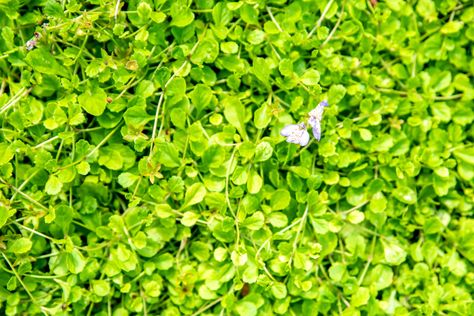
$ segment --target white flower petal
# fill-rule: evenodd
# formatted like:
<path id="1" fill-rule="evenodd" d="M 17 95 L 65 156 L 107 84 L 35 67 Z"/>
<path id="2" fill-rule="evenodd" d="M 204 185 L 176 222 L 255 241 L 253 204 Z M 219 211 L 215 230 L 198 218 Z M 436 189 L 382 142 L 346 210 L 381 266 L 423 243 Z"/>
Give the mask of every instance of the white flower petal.
<path id="1" fill-rule="evenodd" d="M 280 131 L 280 135 L 285 137 L 289 137 L 292 133 L 296 132 L 300 129 L 300 125 L 296 124 L 289 124 L 291 125 L 287 125 Z"/>
<path id="2" fill-rule="evenodd" d="M 312 127 L 313 127 L 317 124 L 319 124 L 319 122 L 315 117 L 310 115 L 309 119 L 308 120 L 308 124 Z"/>
<path id="3" fill-rule="evenodd" d="M 312 130 L 313 132 L 314 137 L 319 141 L 320 141 L 321 135 L 321 127 L 319 121 L 318 123 L 314 125 Z"/>
<path id="4" fill-rule="evenodd" d="M 310 137 L 309 133 L 305 130 L 304 129 L 304 133 L 301 135 L 299 143 L 301 146 L 305 146 L 309 143 Z"/>

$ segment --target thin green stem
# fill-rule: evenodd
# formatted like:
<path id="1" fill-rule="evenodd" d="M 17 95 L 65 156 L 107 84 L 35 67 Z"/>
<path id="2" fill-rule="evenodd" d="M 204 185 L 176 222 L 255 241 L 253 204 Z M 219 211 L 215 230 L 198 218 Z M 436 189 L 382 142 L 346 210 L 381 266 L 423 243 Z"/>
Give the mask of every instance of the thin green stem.
<path id="1" fill-rule="evenodd" d="M 310 38 L 314 33 L 321 25 L 325 17 L 331 6 L 334 1 L 335 0 L 330 0 L 324 9 L 321 15 L 316 24 L 313 28 L 308 34 L 307 38 Z"/>
<path id="2" fill-rule="evenodd" d="M 13 272 L 15 276 L 22 286 L 30 298 L 33 303 L 34 304 L 39 307 L 43 314 L 46 315 L 48 314 L 43 310 L 43 309 L 36 299 L 28 289 L 14 267 L 11 263 L 7 256 L 5 255 L 3 251 L 0 250 L 0 252 L 9 266 L 10 268 Z"/>
<path id="3" fill-rule="evenodd" d="M 299 227 L 293 243 L 292 252 L 290 258 L 288 262 L 288 266 L 291 268 L 292 261 L 296 252 L 297 247 L 299 240 L 300 234 L 302 233 L 304 226 L 306 222 L 307 217 L 309 213 L 309 205 L 308 203 L 301 219 Z"/>
<path id="4" fill-rule="evenodd" d="M 334 35 L 341 22 L 345 11 L 345 7 L 346 1 L 344 1 L 342 5 L 341 13 L 340 14 L 338 20 L 337 20 L 335 25 L 328 36 L 325 40 L 321 45 L 321 47 L 324 47 L 331 39 Z"/>

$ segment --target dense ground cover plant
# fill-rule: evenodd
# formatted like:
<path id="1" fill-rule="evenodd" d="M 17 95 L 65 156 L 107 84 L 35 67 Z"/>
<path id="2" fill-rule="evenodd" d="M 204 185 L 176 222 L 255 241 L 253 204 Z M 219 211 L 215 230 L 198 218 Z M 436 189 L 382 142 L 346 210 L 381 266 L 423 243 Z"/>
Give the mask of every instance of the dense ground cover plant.
<path id="1" fill-rule="evenodd" d="M 474 222 L 473 73 L 474 8 L 469 0 L 369 1 L 360 0 L 298 1 L 164 1 L 56 1 L 2 0 L 0 6 L 0 314 L 17 315 L 289 315 L 341 314 L 346 315 L 474 315 Z M 280 132 L 284 126 L 309 120 L 308 113 L 324 100 L 329 103 L 320 122 L 321 138 L 303 147 L 285 142 Z"/>

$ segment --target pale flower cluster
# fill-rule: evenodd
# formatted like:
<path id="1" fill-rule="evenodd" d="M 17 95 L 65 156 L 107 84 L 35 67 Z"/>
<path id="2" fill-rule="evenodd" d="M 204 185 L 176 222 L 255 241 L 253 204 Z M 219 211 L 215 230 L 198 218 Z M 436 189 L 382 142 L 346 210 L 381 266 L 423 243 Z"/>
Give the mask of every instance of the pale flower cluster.
<path id="1" fill-rule="evenodd" d="M 302 146 L 306 146 L 309 143 L 310 137 L 305 124 L 303 123 L 299 123 L 297 124 L 291 124 L 284 127 L 280 132 L 281 135 L 287 138 L 286 141 L 290 143 L 298 144 Z M 321 136 L 321 122 L 324 110 L 324 108 L 328 106 L 328 101 L 324 100 L 308 113 L 309 114 L 308 125 L 312 127 L 313 135 L 319 142 Z"/>

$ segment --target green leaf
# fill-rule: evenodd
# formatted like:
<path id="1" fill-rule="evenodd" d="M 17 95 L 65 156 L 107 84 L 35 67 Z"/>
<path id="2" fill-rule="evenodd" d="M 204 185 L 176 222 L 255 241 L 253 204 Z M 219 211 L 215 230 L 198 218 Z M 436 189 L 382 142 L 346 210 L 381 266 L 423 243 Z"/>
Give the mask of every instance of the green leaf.
<path id="1" fill-rule="evenodd" d="M 60 227 L 61 227 L 64 234 L 65 235 L 66 235 L 69 229 L 71 222 L 72 224 L 74 214 L 72 208 L 69 207 L 64 205 L 60 205 L 55 211 L 55 218 L 54 223 Z"/>
<path id="2" fill-rule="evenodd" d="M 62 6 L 58 3 L 52 0 L 48 0 L 44 8 L 44 12 L 47 16 L 55 18 L 63 18 L 64 16 L 64 12 Z"/>
<path id="3" fill-rule="evenodd" d="M 273 152 L 273 148 L 272 147 L 269 143 L 264 141 L 260 143 L 256 146 L 254 160 L 256 162 L 260 162 L 268 160 L 272 156 Z"/>
<path id="4" fill-rule="evenodd" d="M 170 269 L 173 265 L 174 263 L 174 259 L 172 255 L 168 253 L 164 253 L 164 254 L 159 255 L 156 260 L 157 263 L 156 264 L 157 269 L 162 270 L 166 270 Z"/>
<path id="5" fill-rule="evenodd" d="M 236 304 L 235 309 L 238 315 L 241 316 L 256 316 L 258 311 L 258 310 L 255 304 L 251 302 L 247 301 L 241 301 Z"/>
<path id="6" fill-rule="evenodd" d="M 300 79 L 302 83 L 309 86 L 313 86 L 318 84 L 320 79 L 320 74 L 317 70 L 313 69 L 308 69 L 310 70 L 305 71 L 303 75 Z M 330 94 L 330 100 L 334 100 L 337 96 Z M 333 103 L 337 103 L 338 101 L 334 102 L 330 102 Z M 330 89 L 330 93 L 335 93 L 333 92 L 332 92 Z M 342 97 L 338 100 L 342 99 L 343 95 Z M 344 92 L 345 94 L 345 89 Z"/>
<path id="7" fill-rule="evenodd" d="M 288 219 L 286 215 L 282 213 L 278 212 L 272 212 L 268 218 L 269 223 L 273 226 L 278 228 L 285 227 L 288 223 Z"/>
<path id="8" fill-rule="evenodd" d="M 432 111 L 434 116 L 440 120 L 442 122 L 449 122 L 451 119 L 451 109 L 446 103 L 438 102 L 431 105 Z"/>
<path id="9" fill-rule="evenodd" d="M 11 148 L 7 143 L 0 143 L 0 166 L 7 164 L 10 160 L 12 160 L 14 156 L 14 152 Z"/>
<path id="10" fill-rule="evenodd" d="M 362 129 L 359 129 L 360 137 L 361 135 L 362 140 L 367 141 L 373 140 L 372 139 L 372 132 L 371 134 L 370 130 L 364 128 L 360 128 Z"/>
<path id="11" fill-rule="evenodd" d="M 280 282 L 275 282 L 271 287 L 271 292 L 275 298 L 280 299 L 282 299 L 286 297 L 287 295 L 287 290 L 286 285 Z"/>
<path id="12" fill-rule="evenodd" d="M 230 41 L 232 42 L 225 42 L 221 43 L 221 48 L 222 52 L 226 53 L 227 54 L 236 54 L 238 51 L 239 47 L 237 43 Z"/>
<path id="13" fill-rule="evenodd" d="M 141 20 L 145 21 L 148 20 L 152 12 L 152 10 L 149 4 L 145 2 L 140 2 L 137 8 L 137 13 Z"/>
<path id="14" fill-rule="evenodd" d="M 175 168 L 181 166 L 181 160 L 179 156 L 178 152 L 174 144 L 170 143 L 163 143 L 159 142 L 161 143 L 156 144 L 155 150 L 154 152 L 153 159 L 157 161 L 167 167 L 171 168 Z"/>
<path id="15" fill-rule="evenodd" d="M 232 19 L 232 12 L 227 8 L 226 3 L 222 2 L 218 2 L 213 6 L 212 11 L 212 17 L 215 24 L 219 26 L 223 26 L 229 23 Z"/>
<path id="16" fill-rule="evenodd" d="M 32 246 L 32 243 L 30 239 L 23 237 L 20 238 L 14 241 L 9 245 L 8 250 L 10 252 L 12 252 L 16 254 L 22 254 L 26 253 L 31 250 Z"/>
<path id="17" fill-rule="evenodd" d="M 195 64 L 211 63 L 215 61 L 219 53 L 219 46 L 218 42 L 212 39 L 203 39 L 199 44 L 194 52 L 191 57 L 191 61 Z"/>
<path id="18" fill-rule="evenodd" d="M 134 152 L 127 146 L 123 145 L 119 143 L 115 143 L 101 148 L 99 152 L 99 158 L 98 160 L 99 164 L 104 166 L 109 169 L 114 170 L 129 169 L 135 162 L 136 157 Z"/>
<path id="19" fill-rule="evenodd" d="M 386 209 L 387 205 L 387 200 L 383 194 L 384 193 L 379 192 L 375 194 L 370 201 L 369 206 L 369 208 L 372 212 L 377 213 L 383 212 Z"/>
<path id="20" fill-rule="evenodd" d="M 462 161 L 461 161 L 458 165 L 457 169 L 459 174 L 461 177 L 462 178 L 467 181 L 471 181 L 474 177 L 474 165 L 466 163 Z"/>
<path id="21" fill-rule="evenodd" d="M 473 87 L 471 86 L 469 77 L 467 75 L 460 73 L 459 73 L 455 75 L 453 83 L 456 88 L 457 89 L 461 91 L 469 91 L 473 89 Z"/>
<path id="22" fill-rule="evenodd" d="M 44 48 L 39 48 L 29 52 L 25 60 L 34 70 L 44 74 L 55 75 L 66 77 L 68 76 L 68 70 L 57 61 L 49 51 L 48 49 Z"/>
<path id="23" fill-rule="evenodd" d="M 206 194 L 206 190 L 204 185 L 203 184 L 198 182 L 193 184 L 187 189 L 184 200 L 184 204 L 182 205 L 181 209 L 183 209 L 196 204 L 200 203 L 204 198 Z"/>
<path id="24" fill-rule="evenodd" d="M 340 85 L 335 85 L 331 86 L 328 92 L 328 103 L 331 104 L 336 104 L 340 102 L 344 97 L 346 93 L 346 89 L 344 86 Z"/>
<path id="25" fill-rule="evenodd" d="M 258 193 L 261 189 L 263 184 L 263 180 L 254 168 L 253 170 L 253 168 L 249 171 L 247 183 L 247 188 L 249 193 L 254 194 Z"/>
<path id="26" fill-rule="evenodd" d="M 200 112 L 211 105 L 211 102 L 213 98 L 213 94 L 211 89 L 206 85 L 202 84 L 198 84 L 190 94 L 190 96 L 192 103 L 196 108 L 198 112 Z"/>
<path id="27" fill-rule="evenodd" d="M 90 169 L 90 164 L 85 161 L 81 161 L 77 166 L 76 164 L 76 169 L 79 174 L 83 175 L 87 175 L 89 173 Z"/>
<path id="28" fill-rule="evenodd" d="M 169 217 L 173 215 L 173 209 L 167 204 L 159 204 L 155 206 L 154 211 L 154 212 L 158 217 L 163 218 Z"/>
<path id="29" fill-rule="evenodd" d="M 455 157 L 459 160 L 463 161 L 470 165 L 474 165 L 474 147 L 470 147 L 470 148 L 457 149 L 453 152 Z"/>
<path id="30" fill-rule="evenodd" d="M 125 188 L 131 187 L 134 183 L 140 179 L 141 178 L 137 175 L 127 172 L 120 174 L 117 180 L 120 185 Z"/>
<path id="31" fill-rule="evenodd" d="M 93 293 L 101 297 L 108 296 L 110 292 L 111 289 L 110 284 L 108 281 L 104 280 L 93 280 L 91 283 Z"/>
<path id="32" fill-rule="evenodd" d="M 245 4 L 240 7 L 240 16 L 242 20 L 249 24 L 259 25 L 258 17 L 258 13 L 257 9 L 253 6 L 249 4 Z"/>
<path id="33" fill-rule="evenodd" d="M 161 292 L 162 286 L 160 282 L 153 280 L 148 280 L 143 283 L 143 287 L 145 292 L 147 296 L 153 297 L 155 298 L 160 296 L 161 294 Z"/>
<path id="34" fill-rule="evenodd" d="M 432 76 L 431 80 L 432 82 L 432 86 L 434 91 L 441 91 L 449 87 L 450 83 L 451 85 L 452 77 L 451 72 L 447 71 L 441 71 L 443 72 L 439 72 Z"/>
<path id="35" fill-rule="evenodd" d="M 356 307 L 365 305 L 368 303 L 370 296 L 370 292 L 368 288 L 364 287 L 359 287 L 356 292 L 352 295 L 351 300 L 351 304 Z"/>
<path id="36" fill-rule="evenodd" d="M 329 268 L 329 275 L 332 280 L 336 282 L 340 282 L 343 278 L 346 272 L 346 266 L 339 262 L 334 264 Z"/>
<path id="37" fill-rule="evenodd" d="M 153 120 L 153 116 L 149 115 L 146 111 L 144 107 L 140 106 L 134 106 L 132 107 L 127 109 L 123 116 L 126 124 L 131 126 L 135 128 L 139 128 L 145 126 L 149 121 Z"/>
<path id="38" fill-rule="evenodd" d="M 388 238 L 390 239 L 383 239 L 381 240 L 383 247 L 384 251 L 384 255 L 386 263 L 393 265 L 400 265 L 401 263 L 405 261 L 407 253 L 406 252 L 401 246 L 397 240 L 396 240 L 392 237 Z"/>
<path id="39" fill-rule="evenodd" d="M 433 217 L 429 219 L 427 219 L 427 220 L 423 226 L 423 231 L 424 229 L 425 234 L 430 235 L 430 234 L 434 234 L 442 232 L 444 228 L 444 226 L 441 221 L 438 217 Z"/>
<path id="40" fill-rule="evenodd" d="M 256 29 L 254 30 L 250 31 L 247 37 L 247 41 L 251 44 L 256 45 L 258 45 L 264 42 L 266 37 L 266 33 L 258 29 Z"/>
<path id="41" fill-rule="evenodd" d="M 199 218 L 199 215 L 191 211 L 188 211 L 184 213 L 182 219 L 181 218 L 181 223 L 185 226 L 190 227 L 194 226 Z"/>
<path id="42" fill-rule="evenodd" d="M 290 193 L 288 191 L 283 189 L 279 189 L 272 193 L 270 201 L 270 205 L 272 209 L 274 211 L 286 209 L 289 206 L 291 199 Z"/>
<path id="43" fill-rule="evenodd" d="M 260 107 L 255 111 L 254 116 L 254 122 L 255 126 L 259 129 L 263 129 L 267 127 L 271 121 L 272 117 L 270 110 L 266 103 Z"/>
<path id="44" fill-rule="evenodd" d="M 238 130 L 244 140 L 248 140 L 248 138 L 245 127 L 245 109 L 238 97 L 232 96 L 224 98 L 221 102 L 224 108 L 224 115 L 228 122 Z"/>
<path id="45" fill-rule="evenodd" d="M 193 22 L 195 16 L 191 9 L 187 6 L 185 1 L 175 1 L 171 6 L 171 10 L 170 14 L 172 18 L 171 25 L 173 25 L 179 27 L 184 27 L 188 25 Z"/>
<path id="46" fill-rule="evenodd" d="M 263 227 L 265 221 L 264 214 L 261 212 L 256 212 L 251 216 L 246 218 L 243 223 L 242 225 L 248 229 L 253 230 L 258 230 Z"/>
<path id="47" fill-rule="evenodd" d="M 436 8 L 434 2 L 431 0 L 421 0 L 417 2 L 416 11 L 423 17 L 427 20 L 430 21 L 436 20 L 437 16 Z"/>
<path id="48" fill-rule="evenodd" d="M 449 21 L 445 24 L 444 24 L 440 31 L 443 34 L 450 34 L 459 32 L 462 28 L 464 24 L 462 21 Z"/>
<path id="49" fill-rule="evenodd" d="M 378 265 L 377 265 L 369 272 L 368 277 L 364 283 L 364 284 L 368 285 L 372 285 L 376 288 L 375 289 L 379 291 L 383 289 L 387 288 L 392 284 L 393 280 L 393 272 L 391 268 L 385 265 L 380 264 Z"/>
<path id="50" fill-rule="evenodd" d="M 387 5 L 391 10 L 396 11 L 400 11 L 404 3 L 403 4 L 402 0 L 395 0 L 393 1 L 387 2 Z"/>
<path id="51" fill-rule="evenodd" d="M 0 228 L 4 226 L 8 220 L 13 214 L 9 209 L 4 206 L 1 206 L 0 204 Z"/>
<path id="52" fill-rule="evenodd" d="M 204 262 L 208 260 L 210 256 L 210 250 L 207 243 L 202 242 L 198 241 L 196 241 L 191 244 L 190 249 L 191 254 L 199 260 L 199 261 Z"/>
<path id="53" fill-rule="evenodd" d="M 186 94 L 186 87 L 187 85 L 185 79 L 181 77 L 176 77 L 170 81 L 166 89 L 165 94 L 168 98 L 167 101 L 171 104 L 175 104 L 181 100 Z"/>
<path id="54" fill-rule="evenodd" d="M 268 88 L 270 87 L 270 75 L 271 71 L 265 59 L 261 58 L 257 58 L 253 61 L 253 65 L 252 70 L 256 77 Z"/>
<path id="55" fill-rule="evenodd" d="M 66 254 L 66 262 L 68 270 L 72 273 L 76 274 L 80 273 L 84 270 L 86 263 L 86 261 L 81 252 L 77 249 L 73 249 L 72 251 Z"/>
<path id="56" fill-rule="evenodd" d="M 354 224 L 358 224 L 362 222 L 365 218 L 364 213 L 356 210 L 348 214 L 347 219 L 350 223 Z"/>
<path id="57" fill-rule="evenodd" d="M 290 59 L 289 59 L 286 58 L 281 60 L 278 67 L 281 74 L 284 76 L 290 77 L 291 76 L 294 74 L 293 63 Z"/>
<path id="58" fill-rule="evenodd" d="M 247 283 L 251 284 L 256 282 L 258 278 L 258 270 L 255 266 L 249 265 L 245 270 L 242 275 L 242 280 L 246 283 Z"/>
<path id="59" fill-rule="evenodd" d="M 231 252 L 231 260 L 235 266 L 244 266 L 248 259 L 248 257 L 247 253 L 241 253 L 235 250 Z"/>
<path id="60" fill-rule="evenodd" d="M 50 175 L 47 182 L 46 181 L 45 191 L 47 194 L 52 195 L 56 195 L 60 193 L 63 186 L 63 184 L 58 177 L 54 175 Z"/>
<path id="61" fill-rule="evenodd" d="M 88 89 L 82 94 L 78 98 L 79 103 L 84 110 L 88 113 L 94 116 L 101 116 L 104 111 L 106 107 L 106 102 L 107 96 L 103 89 L 97 87 L 91 88 L 93 89 Z"/>
<path id="62" fill-rule="evenodd" d="M 402 202 L 406 204 L 416 204 L 417 200 L 417 196 L 416 192 L 412 189 L 408 187 L 404 186 L 402 186 L 393 190 L 393 194 L 395 198 Z"/>

